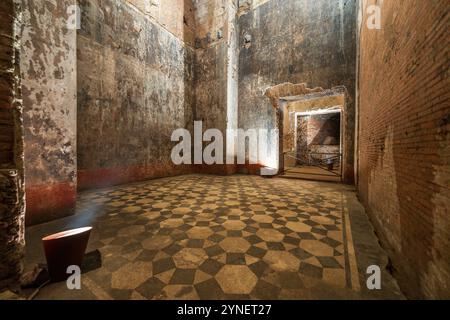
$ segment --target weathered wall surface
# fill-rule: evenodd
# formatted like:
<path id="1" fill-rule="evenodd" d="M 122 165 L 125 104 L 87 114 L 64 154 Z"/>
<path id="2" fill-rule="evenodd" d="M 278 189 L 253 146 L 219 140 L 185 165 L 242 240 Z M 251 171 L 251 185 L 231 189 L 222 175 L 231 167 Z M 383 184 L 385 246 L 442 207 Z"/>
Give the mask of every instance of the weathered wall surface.
<path id="1" fill-rule="evenodd" d="M 370 214 L 385 245 L 389 250 L 396 276 L 405 293 L 412 298 L 450 298 L 450 120 L 448 71 L 449 67 L 449 51 L 448 30 L 449 20 L 448 1 L 443 0 L 427 1 L 414 0 L 407 3 L 403 1 L 384 1 L 382 8 L 382 30 L 369 30 L 363 22 L 360 45 L 361 49 L 359 152 L 359 194 Z M 364 1 L 368 6 L 376 1 Z"/>
<path id="2" fill-rule="evenodd" d="M 142 13 L 149 17 L 152 22 L 159 25 L 178 38 L 192 46 L 195 40 L 195 31 L 194 8 L 194 0 L 122 0 L 131 4 Z"/>
<path id="3" fill-rule="evenodd" d="M 75 0 L 44 1 L 22 0 L 23 18 L 21 67 L 23 91 L 25 139 L 25 167 L 27 202 L 27 224 L 34 224 L 74 213 L 76 196 L 76 31 L 67 28 L 69 6 L 75 4 Z"/>
<path id="4" fill-rule="evenodd" d="M 237 129 L 237 103 L 237 85 L 237 58 L 238 54 L 236 17 L 237 7 L 236 0 L 196 0 L 195 5 L 195 47 L 196 45 L 194 66 L 195 80 L 195 98 L 194 119 L 203 122 L 203 130 L 214 128 L 220 130 L 226 138 L 226 129 Z M 235 172 L 235 165 L 214 165 L 212 166 L 195 166 L 195 171 L 223 174 L 230 174 Z"/>
<path id="5" fill-rule="evenodd" d="M 351 182 L 353 175 L 354 106 L 356 62 L 356 0 L 331 1 L 327 0 L 272 0 L 270 1 L 242 1 L 241 14 L 239 21 L 240 46 L 239 71 L 239 127 L 246 129 L 251 128 L 261 128 L 272 129 L 276 128 L 276 112 L 264 93 L 267 88 L 284 82 L 299 83 L 307 83 L 310 88 L 318 87 L 329 88 L 336 86 L 346 86 L 348 93 L 347 109 L 348 116 L 346 120 L 349 164 L 346 168 L 347 182 Z M 274 142 L 269 140 L 269 148 L 273 153 L 277 152 Z M 273 154 L 267 158 L 274 158 Z M 246 2 L 251 5 L 245 6 Z"/>
<path id="6" fill-rule="evenodd" d="M 184 41 L 180 30 L 176 28 L 172 34 L 139 9 L 120 0 L 92 1 L 78 1 L 82 11 L 81 27 L 77 37 L 78 46 L 78 187 L 83 189 L 184 173 L 188 169 L 183 166 L 173 166 L 170 155 L 172 147 L 171 136 L 173 130 L 180 128 L 188 128 L 192 122 L 193 90 L 193 72 L 194 50 Z M 175 17 L 183 23 L 183 15 Z M 186 26 L 189 34 L 192 27 Z M 171 11 L 181 10 L 173 7 Z"/>
<path id="7" fill-rule="evenodd" d="M 23 130 L 22 107 L 20 84 L 20 2 L 12 0 L 5 0 L 0 2 L 0 11 L 2 15 L 0 22 L 0 292 L 4 289 L 17 290 L 22 269 L 22 262 L 24 243 L 24 223 L 25 213 L 23 153 Z"/>

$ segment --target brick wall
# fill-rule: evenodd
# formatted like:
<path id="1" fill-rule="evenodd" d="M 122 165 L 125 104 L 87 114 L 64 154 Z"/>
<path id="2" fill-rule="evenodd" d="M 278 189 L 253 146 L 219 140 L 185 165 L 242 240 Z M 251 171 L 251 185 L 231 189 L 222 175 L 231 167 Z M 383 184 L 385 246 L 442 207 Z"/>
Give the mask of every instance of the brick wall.
<path id="1" fill-rule="evenodd" d="M 24 203 L 23 180 L 23 135 L 22 112 L 19 69 L 19 52 L 20 44 L 18 35 L 20 26 L 18 18 L 19 6 L 17 1 L 11 0 L 2 0 L 0 4 L 0 11 L 2 15 L 0 22 L 0 153 L 0 286 L 0 292 L 4 289 L 18 290 L 18 282 L 22 269 L 21 260 L 23 256 L 24 240 Z"/>
<path id="2" fill-rule="evenodd" d="M 340 131 L 340 113 L 333 113 L 335 114 L 313 115 L 309 118 L 308 128 L 309 127 L 308 137 L 310 145 L 339 145 Z"/>
<path id="3" fill-rule="evenodd" d="M 382 8 L 382 30 L 370 30 L 363 19 L 360 44 L 359 115 L 359 194 L 370 214 L 383 243 L 390 253 L 395 274 L 406 294 L 413 298 L 450 298 L 450 152 L 450 115 L 448 70 L 449 66 L 449 41 L 448 34 L 449 16 L 447 0 L 413 0 L 409 1 L 384 1 Z M 364 1 L 364 5 L 374 4 L 378 1 Z"/>
<path id="4" fill-rule="evenodd" d="M 2 2 L 1 12 L 5 14 L 5 18 L 0 21 L 1 34 L 0 43 L 0 70 L 1 74 L 0 85 L 0 168 L 10 167 L 14 161 L 14 124 L 13 113 L 11 108 L 14 97 L 13 84 L 13 74 L 9 71 L 13 62 L 12 59 L 14 51 L 12 46 L 13 44 L 11 37 L 13 30 L 12 31 L 13 21 L 13 7 L 10 1 Z"/>
<path id="5" fill-rule="evenodd" d="M 322 160 L 336 157 L 340 150 L 340 113 L 334 113 L 332 114 L 327 114 L 304 116 L 298 116 L 297 127 L 297 157 L 303 160 L 298 162 L 299 165 L 304 164 L 304 161 L 308 162 L 312 159 L 322 159 Z"/>
<path id="6" fill-rule="evenodd" d="M 11 164 L 13 162 L 14 148 L 14 127 L 12 126 L 13 120 L 13 114 L 9 109 L 1 107 L 0 110 L 0 166 Z M 2 91 L 1 96 L 5 101 L 0 102 L 2 105 L 7 102 L 7 95 L 6 97 Z M 0 89 L 3 91 L 5 89 Z"/>

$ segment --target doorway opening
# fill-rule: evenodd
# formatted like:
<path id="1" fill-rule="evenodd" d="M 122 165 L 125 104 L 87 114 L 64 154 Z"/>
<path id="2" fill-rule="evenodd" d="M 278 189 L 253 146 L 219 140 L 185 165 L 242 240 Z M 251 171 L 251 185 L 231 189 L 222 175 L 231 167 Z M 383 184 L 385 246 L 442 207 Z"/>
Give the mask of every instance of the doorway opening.
<path id="1" fill-rule="evenodd" d="M 347 109 L 348 97 L 346 88 L 342 86 L 334 87 L 330 89 L 317 88 L 309 89 L 305 83 L 299 84 L 284 83 L 270 88 L 266 91 L 266 96 L 271 99 L 272 105 L 277 111 L 277 120 L 279 131 L 279 165 L 281 177 L 322 181 L 352 183 L 353 164 L 349 149 L 353 136 L 351 128 L 353 121 Z"/>
<path id="2" fill-rule="evenodd" d="M 285 176 L 297 178 L 342 182 L 342 132 L 341 128 L 342 122 L 342 110 L 340 106 L 336 106 L 327 110 L 323 110 L 302 112 L 296 112 L 294 118 L 295 123 L 294 128 L 294 146 L 293 151 L 285 153 L 285 158 L 292 158 L 287 160 L 285 166 Z"/>

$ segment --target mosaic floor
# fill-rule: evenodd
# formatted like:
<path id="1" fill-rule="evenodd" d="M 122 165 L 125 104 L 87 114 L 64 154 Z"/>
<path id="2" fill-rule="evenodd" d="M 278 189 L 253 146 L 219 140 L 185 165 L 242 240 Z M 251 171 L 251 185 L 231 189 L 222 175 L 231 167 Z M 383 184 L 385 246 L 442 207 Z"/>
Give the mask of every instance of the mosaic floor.
<path id="1" fill-rule="evenodd" d="M 37 298 L 46 299 L 284 299 L 357 298 L 360 291 L 360 279 L 343 192 L 347 186 L 283 179 L 268 179 L 252 176 L 234 176 L 228 177 L 190 175 L 144 182 L 79 194 L 77 216 L 28 229 L 27 264 L 44 261 L 39 239 L 44 235 L 64 229 L 90 225 L 94 226 L 88 250 L 101 250 L 103 267 L 82 275 L 83 290 L 68 291 L 63 284 L 53 284 L 43 289 Z"/>

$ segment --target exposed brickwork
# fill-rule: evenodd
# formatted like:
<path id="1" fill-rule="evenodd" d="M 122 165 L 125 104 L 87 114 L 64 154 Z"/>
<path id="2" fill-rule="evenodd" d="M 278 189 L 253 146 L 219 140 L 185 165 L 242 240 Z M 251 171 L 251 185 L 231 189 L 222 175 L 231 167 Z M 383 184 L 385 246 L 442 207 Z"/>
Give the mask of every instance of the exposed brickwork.
<path id="1" fill-rule="evenodd" d="M 449 13 L 447 0 L 416 1 L 384 1 L 382 8 L 382 30 L 369 30 L 363 22 L 361 34 L 360 106 L 359 111 L 359 194 L 371 215 L 385 246 L 389 249 L 396 275 L 405 293 L 412 298 L 450 298 L 450 169 L 450 95 L 448 77 L 449 64 L 448 39 Z M 379 1 L 365 1 L 368 6 Z"/>
<path id="2" fill-rule="evenodd" d="M 328 114 L 304 116 L 298 116 L 297 125 L 297 158 L 302 159 L 298 164 L 304 164 L 309 162 L 314 159 L 327 159 L 337 157 L 340 151 L 340 113 L 335 113 L 333 114 Z"/>
<path id="3" fill-rule="evenodd" d="M 14 128 L 12 125 L 14 120 L 13 118 L 13 114 L 9 108 L 3 108 L 3 106 L 0 110 L 0 166 L 7 166 L 11 164 L 14 160 Z M 4 100 L 6 97 L 2 91 L 1 95 Z M 1 105 L 8 103 L 7 101 L 3 101 Z"/>
<path id="4" fill-rule="evenodd" d="M 13 31 L 14 15 L 12 1 L 5 1 L 1 5 L 2 18 L 0 22 L 1 33 L 0 36 L 0 73 L 1 77 L 0 84 L 0 168 L 10 167 L 14 162 L 14 117 L 12 108 L 14 97 L 14 75 L 11 71 L 11 68 L 14 62 Z"/>
<path id="5" fill-rule="evenodd" d="M 0 22 L 0 143 L 0 278 L 0 292 L 4 289 L 17 290 L 22 267 L 22 262 L 24 243 L 24 215 L 23 160 L 23 133 L 22 110 L 20 83 L 20 41 L 19 32 L 20 24 L 19 15 L 20 7 L 18 1 L 10 0 L 2 0 L 0 4 L 0 11 L 2 15 Z"/>
<path id="6" fill-rule="evenodd" d="M 1 169 L 0 172 L 0 291 L 6 287 L 16 289 L 22 269 L 23 248 L 25 243 L 24 232 L 24 219 L 23 194 L 21 180 L 17 170 L 11 170 Z"/>
<path id="7" fill-rule="evenodd" d="M 312 115 L 309 120 L 309 124 L 310 128 L 309 137 L 310 145 L 339 145 L 340 127 L 340 113 L 333 113 L 335 114 Z"/>

